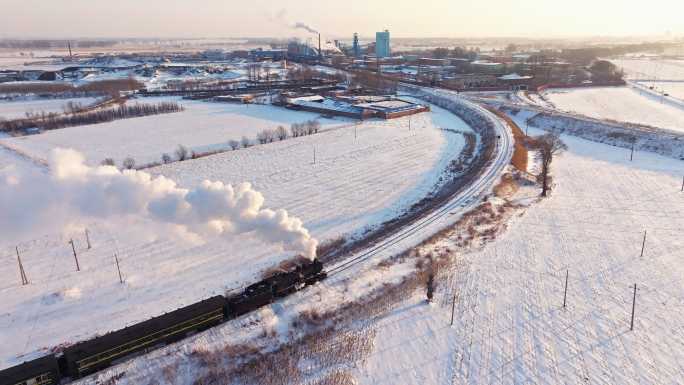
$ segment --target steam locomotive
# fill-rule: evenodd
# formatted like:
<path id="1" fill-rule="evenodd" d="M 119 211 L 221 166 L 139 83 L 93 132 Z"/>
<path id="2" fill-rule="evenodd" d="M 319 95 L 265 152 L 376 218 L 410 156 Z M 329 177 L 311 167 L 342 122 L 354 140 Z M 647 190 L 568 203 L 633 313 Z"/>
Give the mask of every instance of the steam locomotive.
<path id="1" fill-rule="evenodd" d="M 181 340 L 190 334 L 202 331 L 245 314 L 326 278 L 321 261 L 315 260 L 298 263 L 246 288 L 239 294 L 227 297 L 219 295 L 119 330 L 65 348 L 60 355 L 52 354 L 0 371 L 0 385 L 46 385 L 59 384 L 62 378 L 79 378 L 96 372 L 119 362 L 134 353 L 148 351 L 167 344 Z"/>

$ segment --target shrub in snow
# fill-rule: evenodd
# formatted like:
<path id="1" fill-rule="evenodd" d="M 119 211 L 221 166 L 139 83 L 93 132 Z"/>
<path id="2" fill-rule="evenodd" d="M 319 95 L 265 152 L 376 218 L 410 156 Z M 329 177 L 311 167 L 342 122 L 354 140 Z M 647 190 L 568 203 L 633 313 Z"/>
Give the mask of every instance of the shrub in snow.
<path id="1" fill-rule="evenodd" d="M 135 166 L 135 161 L 133 158 L 129 157 L 123 160 L 123 168 L 126 169 L 133 169 Z"/>
<path id="2" fill-rule="evenodd" d="M 183 161 L 187 159 L 189 151 L 188 150 L 185 146 L 181 145 L 179 145 L 175 152 L 176 155 L 179 161 Z"/>
<path id="3" fill-rule="evenodd" d="M 241 143 L 243 148 L 247 148 L 251 146 L 251 141 L 245 136 L 243 136 L 241 140 Z"/>

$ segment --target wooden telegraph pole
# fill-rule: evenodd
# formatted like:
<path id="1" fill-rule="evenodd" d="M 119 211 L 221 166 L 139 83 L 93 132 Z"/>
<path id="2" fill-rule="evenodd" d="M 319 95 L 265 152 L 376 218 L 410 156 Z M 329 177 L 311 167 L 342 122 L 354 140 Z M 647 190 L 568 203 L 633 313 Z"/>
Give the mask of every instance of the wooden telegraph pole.
<path id="1" fill-rule="evenodd" d="M 117 268 L 118 274 L 119 279 L 121 284 L 123 284 L 123 281 L 122 276 L 118 259 L 118 255 L 115 253 L 114 255 Z"/>
<path id="2" fill-rule="evenodd" d="M 80 268 L 79 263 L 77 258 L 77 254 L 75 250 L 75 247 L 73 239 L 72 239 L 68 242 L 71 244 L 74 258 L 75 258 L 76 267 L 77 271 L 80 271 Z"/>
<path id="3" fill-rule="evenodd" d="M 641 252 L 640 257 L 643 257 L 645 248 L 645 244 L 646 240 L 647 231 L 644 231 L 644 235 L 643 239 Z"/>
<path id="4" fill-rule="evenodd" d="M 563 308 L 566 308 L 567 298 L 568 280 L 569 274 L 569 270 L 566 269 L 566 276 L 564 293 Z"/>
<path id="5" fill-rule="evenodd" d="M 684 176 L 682 179 L 682 184 L 681 191 L 684 192 Z"/>
<path id="6" fill-rule="evenodd" d="M 29 282 L 24 270 L 23 265 L 21 261 L 20 254 L 18 250 L 18 246 L 15 248 L 17 256 L 18 264 L 20 272 L 21 279 L 22 281 L 22 285 L 27 285 Z"/>
<path id="7" fill-rule="evenodd" d="M 91 247 L 91 243 L 89 237 L 89 233 L 88 229 L 85 229 L 85 235 L 87 243 L 87 247 L 90 251 Z"/>
<path id="8" fill-rule="evenodd" d="M 631 318 L 630 330 L 633 330 L 634 326 L 635 309 L 636 293 L 637 289 L 637 285 L 635 282 L 634 287 L 633 302 Z"/>

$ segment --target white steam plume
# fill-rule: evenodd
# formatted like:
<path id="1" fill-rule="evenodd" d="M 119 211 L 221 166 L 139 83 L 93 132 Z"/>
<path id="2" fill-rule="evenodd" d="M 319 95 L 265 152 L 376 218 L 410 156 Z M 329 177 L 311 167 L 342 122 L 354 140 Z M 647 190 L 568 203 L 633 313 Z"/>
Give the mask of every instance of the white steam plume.
<path id="1" fill-rule="evenodd" d="M 73 150 L 55 149 L 50 156 L 50 174 L 18 174 L 0 173 L 0 240 L 7 241 L 44 231 L 59 231 L 67 226 L 96 219 L 107 219 L 136 217 L 164 225 L 174 225 L 189 233 L 201 236 L 249 233 L 312 259 L 315 255 L 317 243 L 299 219 L 291 216 L 284 210 L 263 209 L 264 197 L 247 182 L 234 187 L 220 182 L 205 181 L 191 189 L 179 188 L 174 181 L 162 176 L 154 178 L 148 173 L 132 170 L 121 171 L 112 166 L 91 167 L 85 164 L 83 155 Z"/>
<path id="2" fill-rule="evenodd" d="M 309 32 L 314 33 L 318 33 L 318 31 L 306 24 L 301 22 L 296 22 L 293 26 L 293 28 L 298 29 L 303 29 Z"/>

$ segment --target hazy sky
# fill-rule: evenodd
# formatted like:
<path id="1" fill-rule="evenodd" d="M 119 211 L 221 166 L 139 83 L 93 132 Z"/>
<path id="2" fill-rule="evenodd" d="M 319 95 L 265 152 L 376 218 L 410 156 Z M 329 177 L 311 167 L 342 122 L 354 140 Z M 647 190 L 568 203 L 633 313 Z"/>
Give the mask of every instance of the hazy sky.
<path id="1" fill-rule="evenodd" d="M 395 37 L 492 37 L 501 36 L 552 37 L 600 35 L 609 36 L 662 35 L 669 31 L 676 35 L 684 35 L 684 1 L 680 0 L 370 0 L 117 0 L 0 0 L 0 37 L 202 37 L 285 36 L 300 35 L 290 27 L 296 22 L 303 22 L 321 30 L 326 36 L 350 36 L 354 31 L 369 37 L 374 31 L 389 28 Z"/>

